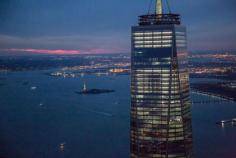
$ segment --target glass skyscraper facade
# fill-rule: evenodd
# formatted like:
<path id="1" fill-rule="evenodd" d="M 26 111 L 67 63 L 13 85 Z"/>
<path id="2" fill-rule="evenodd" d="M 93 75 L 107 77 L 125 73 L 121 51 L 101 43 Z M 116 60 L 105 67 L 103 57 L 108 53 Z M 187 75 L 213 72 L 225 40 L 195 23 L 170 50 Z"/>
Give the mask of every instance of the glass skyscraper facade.
<path id="1" fill-rule="evenodd" d="M 131 149 L 130 158 L 193 158 L 192 147 L 192 135 L 190 94 L 189 81 L 188 62 L 187 57 L 186 28 L 181 25 L 180 16 L 176 14 L 152 14 L 150 15 L 144 15 L 139 17 L 139 25 L 132 27 L 132 43 L 131 66 L 131 131 L 130 135 L 131 139 L 130 144 Z"/>

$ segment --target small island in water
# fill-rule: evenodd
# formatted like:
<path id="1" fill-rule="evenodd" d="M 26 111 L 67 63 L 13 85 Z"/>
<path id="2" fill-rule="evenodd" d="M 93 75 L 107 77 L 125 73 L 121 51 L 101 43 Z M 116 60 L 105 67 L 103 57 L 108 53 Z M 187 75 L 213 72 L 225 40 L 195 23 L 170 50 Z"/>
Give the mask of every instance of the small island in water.
<path id="1" fill-rule="evenodd" d="M 109 93 L 116 92 L 114 90 L 104 89 L 87 89 L 86 85 L 84 82 L 84 86 L 82 90 L 81 91 L 77 91 L 74 93 L 87 95 L 92 94 L 96 94 Z"/>

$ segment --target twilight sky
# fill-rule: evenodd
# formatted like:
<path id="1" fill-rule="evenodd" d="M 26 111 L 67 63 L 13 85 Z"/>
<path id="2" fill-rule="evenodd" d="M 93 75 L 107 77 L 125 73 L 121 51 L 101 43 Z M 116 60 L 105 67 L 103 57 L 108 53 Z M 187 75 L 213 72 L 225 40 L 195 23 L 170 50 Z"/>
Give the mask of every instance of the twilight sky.
<path id="1" fill-rule="evenodd" d="M 0 0 L 0 53 L 6 51 L 9 53 L 21 53 L 25 52 L 34 53 L 65 54 L 94 53 L 117 53 L 130 51 L 130 36 L 131 26 L 137 24 L 137 15 L 146 14 L 150 0 Z M 171 6 L 172 12 L 181 14 L 183 24 L 187 26 L 188 32 L 188 38 L 189 50 L 199 50 L 236 49 L 236 0 L 168 0 Z"/>

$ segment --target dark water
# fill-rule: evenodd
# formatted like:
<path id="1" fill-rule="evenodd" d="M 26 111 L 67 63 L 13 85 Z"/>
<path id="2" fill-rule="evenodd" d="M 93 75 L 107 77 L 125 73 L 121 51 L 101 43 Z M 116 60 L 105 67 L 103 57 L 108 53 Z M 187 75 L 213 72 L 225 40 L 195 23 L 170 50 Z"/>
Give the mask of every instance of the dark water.
<path id="1" fill-rule="evenodd" d="M 129 96 L 129 76 L 103 76 L 99 77 L 90 75 L 82 78 L 56 78 L 44 75 L 45 71 L 34 71 L 32 72 L 17 72 L 5 74 L 1 72 L 0 77 L 5 79 L 0 80 L 0 158 L 129 158 Z M 236 143 L 236 127 L 228 125 L 223 128 L 214 123 L 222 119 L 227 119 L 236 117 L 236 104 L 227 102 L 223 104 L 197 104 L 193 105 L 193 123 L 194 147 L 195 157 L 200 158 L 236 158 L 236 153 L 235 149 Z M 115 93 L 92 95 L 79 95 L 73 92 L 82 88 L 85 79 L 89 88 L 95 88 L 114 89 Z M 196 94 L 192 94 L 193 100 L 212 99 L 218 99 Z"/>

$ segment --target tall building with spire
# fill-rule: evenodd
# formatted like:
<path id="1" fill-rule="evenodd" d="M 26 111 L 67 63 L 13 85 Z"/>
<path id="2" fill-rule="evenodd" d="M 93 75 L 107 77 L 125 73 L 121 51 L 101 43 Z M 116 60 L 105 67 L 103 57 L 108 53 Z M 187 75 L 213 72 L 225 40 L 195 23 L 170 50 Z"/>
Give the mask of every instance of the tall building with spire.
<path id="1" fill-rule="evenodd" d="M 139 16 L 139 26 L 132 26 L 132 43 L 131 66 L 131 134 L 130 146 L 131 150 L 130 155 L 131 158 L 193 158 L 192 147 L 192 136 L 191 113 L 190 91 L 189 84 L 188 59 L 186 36 L 186 28 L 181 25 L 180 15 L 168 13 L 169 14 L 163 14 L 161 0 L 156 0 L 156 11 L 154 14 L 150 14 Z"/>

